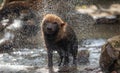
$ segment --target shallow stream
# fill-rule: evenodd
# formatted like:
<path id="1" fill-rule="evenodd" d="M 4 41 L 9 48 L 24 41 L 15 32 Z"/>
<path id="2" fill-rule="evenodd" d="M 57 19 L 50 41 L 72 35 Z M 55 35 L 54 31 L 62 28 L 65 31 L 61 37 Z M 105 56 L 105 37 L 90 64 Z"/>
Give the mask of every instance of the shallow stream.
<path id="1" fill-rule="evenodd" d="M 48 73 L 47 64 L 47 53 L 45 49 L 43 48 L 33 48 L 35 49 L 21 48 L 23 49 L 19 49 L 9 53 L 1 53 L 0 56 L 0 73 Z M 99 67 L 99 58 L 101 49 L 100 49 L 103 44 L 105 43 L 106 39 L 89 39 L 81 41 L 79 46 L 78 61 L 78 70 L 76 71 L 75 72 L 76 73 L 102 73 Z M 58 68 L 57 63 L 58 65 L 58 56 L 56 52 L 54 52 L 54 68 L 57 73 Z M 73 72 L 70 73 L 75 73 Z"/>

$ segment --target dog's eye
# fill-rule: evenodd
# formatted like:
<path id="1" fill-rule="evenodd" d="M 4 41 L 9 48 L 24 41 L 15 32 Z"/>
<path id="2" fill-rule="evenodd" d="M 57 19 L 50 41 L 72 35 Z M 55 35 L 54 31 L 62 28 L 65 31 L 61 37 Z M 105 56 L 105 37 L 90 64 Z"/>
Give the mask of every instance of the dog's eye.
<path id="1" fill-rule="evenodd" d="M 52 23 L 55 24 L 57 24 L 57 22 Z"/>

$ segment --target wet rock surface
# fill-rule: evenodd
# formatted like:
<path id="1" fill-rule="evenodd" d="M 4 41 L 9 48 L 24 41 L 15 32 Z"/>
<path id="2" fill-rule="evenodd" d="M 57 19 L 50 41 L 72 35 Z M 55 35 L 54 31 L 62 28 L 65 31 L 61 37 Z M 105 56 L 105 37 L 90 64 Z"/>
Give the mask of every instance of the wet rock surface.
<path id="1" fill-rule="evenodd" d="M 100 58 L 100 65 L 101 69 L 107 73 L 115 73 L 115 72 L 119 73 L 120 71 L 119 72 L 120 66 L 120 52 L 119 54 L 120 50 L 120 36 L 118 35 L 119 36 L 115 36 L 107 40 L 107 43 L 102 46 L 102 48 Z"/>

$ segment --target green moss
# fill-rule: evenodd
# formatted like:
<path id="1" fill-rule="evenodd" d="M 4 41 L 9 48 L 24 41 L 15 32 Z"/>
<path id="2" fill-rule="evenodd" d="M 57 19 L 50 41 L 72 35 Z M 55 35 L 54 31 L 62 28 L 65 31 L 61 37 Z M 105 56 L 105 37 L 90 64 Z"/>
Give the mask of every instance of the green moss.
<path id="1" fill-rule="evenodd" d="M 120 41 L 116 41 L 112 43 L 112 46 L 115 48 L 119 48 L 120 46 Z"/>

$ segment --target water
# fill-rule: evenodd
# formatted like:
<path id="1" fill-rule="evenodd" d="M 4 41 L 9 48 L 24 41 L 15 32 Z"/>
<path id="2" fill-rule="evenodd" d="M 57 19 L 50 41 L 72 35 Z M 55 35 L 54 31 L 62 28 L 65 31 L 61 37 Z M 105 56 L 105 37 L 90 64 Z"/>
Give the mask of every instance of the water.
<path id="1" fill-rule="evenodd" d="M 25 48 L 21 48 L 9 53 L 1 53 L 0 56 L 0 72 L 9 73 L 48 73 L 47 64 L 47 54 L 46 49 L 42 48 L 37 48 L 31 49 Z M 101 52 L 100 48 L 105 42 L 107 40 L 103 39 L 89 39 L 87 40 L 83 40 L 79 46 L 79 52 L 84 50 L 87 51 L 88 51 L 88 56 L 86 56 L 86 59 L 88 59 L 88 62 L 82 64 L 82 62 L 80 63 L 78 63 L 78 67 L 78 71 L 74 73 L 80 72 L 87 73 L 98 73 L 100 72 L 99 63 L 100 50 Z M 56 72 L 58 67 L 57 65 L 58 63 L 58 54 L 57 56 L 55 51 L 54 53 L 54 68 Z M 78 62 L 81 60 L 79 58 Z"/>

